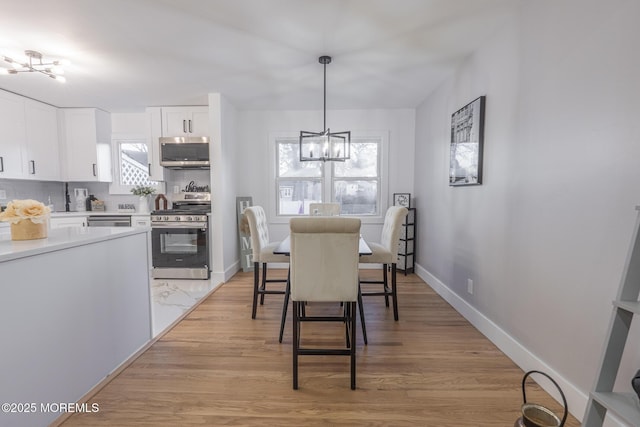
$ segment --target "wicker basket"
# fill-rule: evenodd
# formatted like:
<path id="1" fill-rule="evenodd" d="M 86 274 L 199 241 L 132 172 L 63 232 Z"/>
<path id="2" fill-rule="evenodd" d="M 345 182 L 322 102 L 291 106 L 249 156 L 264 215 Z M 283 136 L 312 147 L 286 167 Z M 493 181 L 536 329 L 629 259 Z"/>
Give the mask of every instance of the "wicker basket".
<path id="1" fill-rule="evenodd" d="M 30 240 L 47 238 L 47 222 L 38 223 L 34 223 L 30 220 L 22 220 L 17 223 L 11 223 L 11 240 Z"/>

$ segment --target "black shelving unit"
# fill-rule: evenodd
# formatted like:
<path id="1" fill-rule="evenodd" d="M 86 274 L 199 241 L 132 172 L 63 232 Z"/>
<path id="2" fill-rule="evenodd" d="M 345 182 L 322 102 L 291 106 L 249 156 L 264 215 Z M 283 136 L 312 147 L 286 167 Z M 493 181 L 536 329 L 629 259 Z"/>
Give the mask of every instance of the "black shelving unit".
<path id="1" fill-rule="evenodd" d="M 405 275 L 414 272 L 415 262 L 415 251 L 416 247 L 415 242 L 415 238 L 416 208 L 408 208 L 408 213 L 402 226 L 399 243 L 397 269 L 404 272 Z"/>

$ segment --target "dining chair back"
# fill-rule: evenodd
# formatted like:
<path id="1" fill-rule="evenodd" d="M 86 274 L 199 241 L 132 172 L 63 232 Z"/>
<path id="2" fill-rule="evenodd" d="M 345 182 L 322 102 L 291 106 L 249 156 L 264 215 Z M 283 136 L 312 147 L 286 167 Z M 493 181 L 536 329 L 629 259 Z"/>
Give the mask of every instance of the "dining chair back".
<path id="1" fill-rule="evenodd" d="M 291 279 L 290 283 L 294 317 L 293 326 L 293 388 L 298 389 L 298 355 L 342 355 L 351 357 L 351 388 L 355 390 L 356 334 L 356 303 L 359 293 L 358 270 L 360 225 L 361 221 L 356 218 L 332 217 L 301 217 L 291 219 L 290 224 L 291 254 L 290 265 Z M 305 347 L 301 345 L 301 323 L 312 322 L 341 322 L 345 323 L 346 342 L 344 347 L 332 348 Z M 341 314 L 336 316 L 314 316 L 305 311 L 305 302 L 343 302 Z"/>
<path id="2" fill-rule="evenodd" d="M 341 212 L 341 205 L 338 203 L 309 203 L 309 214 L 313 216 L 339 216 Z"/>
<path id="3" fill-rule="evenodd" d="M 394 316 L 395 321 L 399 319 L 397 298 L 396 273 L 399 241 L 404 219 L 408 212 L 408 208 L 397 206 L 390 206 L 386 212 L 381 235 L 380 243 L 367 242 L 372 251 L 372 255 L 367 255 L 360 257 L 360 263 L 378 264 L 382 264 L 383 268 L 383 275 L 382 280 L 361 280 L 360 284 L 380 284 L 383 286 L 382 291 L 367 291 L 363 287 L 362 296 L 384 296 L 386 306 L 389 307 L 389 297 L 392 297 Z M 388 285 L 388 278 L 387 269 L 391 265 L 391 289 Z"/>
<path id="4" fill-rule="evenodd" d="M 269 242 L 269 232 L 267 218 L 264 209 L 260 206 L 252 206 L 245 209 L 244 214 L 249 225 L 252 247 L 252 258 L 254 265 L 254 287 L 252 309 L 252 318 L 256 318 L 258 294 L 260 297 L 260 304 L 264 304 L 264 296 L 268 294 L 285 294 L 285 289 L 267 289 L 267 283 L 287 283 L 287 278 L 268 279 L 268 263 L 289 263 L 289 257 L 282 255 L 277 255 L 273 253 L 274 249 L 278 246 L 279 242 Z M 260 279 L 260 264 L 262 264 L 262 274 Z"/>

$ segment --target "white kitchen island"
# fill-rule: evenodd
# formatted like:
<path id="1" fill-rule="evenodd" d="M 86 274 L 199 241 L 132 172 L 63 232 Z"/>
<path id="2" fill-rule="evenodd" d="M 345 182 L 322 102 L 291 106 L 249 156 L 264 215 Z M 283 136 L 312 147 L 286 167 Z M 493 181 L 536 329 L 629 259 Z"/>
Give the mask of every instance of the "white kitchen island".
<path id="1" fill-rule="evenodd" d="M 48 239 L 11 242 L 9 234 L 0 234 L 0 394 L 3 407 L 0 413 L 0 425 L 23 426 L 46 426 L 67 411 L 99 411 L 99 403 L 71 406 L 151 340 L 150 294 L 149 289 L 150 251 L 149 228 L 100 227 L 96 228 L 78 228 L 50 229 Z"/>

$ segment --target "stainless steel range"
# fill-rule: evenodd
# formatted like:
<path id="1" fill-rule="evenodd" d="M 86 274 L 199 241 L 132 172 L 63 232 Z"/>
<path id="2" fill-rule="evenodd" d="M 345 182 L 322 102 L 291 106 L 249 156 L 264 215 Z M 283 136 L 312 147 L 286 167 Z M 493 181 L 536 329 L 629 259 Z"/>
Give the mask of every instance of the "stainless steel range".
<path id="1" fill-rule="evenodd" d="M 151 213 L 152 239 L 152 277 L 157 278 L 180 279 L 206 279 L 210 278 L 209 255 L 209 215 L 211 211 L 211 198 L 209 193 L 184 192 L 173 196 L 172 209 L 156 210 Z"/>

